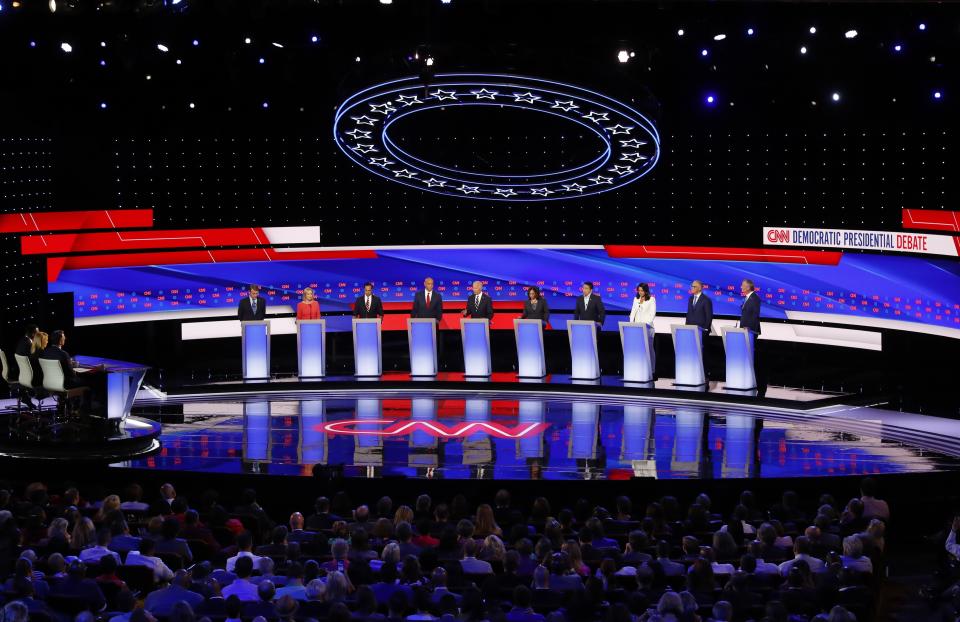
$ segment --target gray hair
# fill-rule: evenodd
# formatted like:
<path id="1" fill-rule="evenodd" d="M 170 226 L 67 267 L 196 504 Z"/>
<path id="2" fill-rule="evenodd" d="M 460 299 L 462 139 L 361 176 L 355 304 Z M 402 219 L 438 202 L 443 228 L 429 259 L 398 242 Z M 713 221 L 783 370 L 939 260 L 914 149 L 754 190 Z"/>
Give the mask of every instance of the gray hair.
<path id="1" fill-rule="evenodd" d="M 863 553 L 863 541 L 856 535 L 852 535 L 843 539 L 843 555 L 848 557 L 857 558 L 861 557 Z"/>
<path id="2" fill-rule="evenodd" d="M 326 585 L 321 579 L 315 579 L 310 581 L 305 588 L 307 598 L 310 600 L 321 600 L 324 596 L 326 589 Z"/>

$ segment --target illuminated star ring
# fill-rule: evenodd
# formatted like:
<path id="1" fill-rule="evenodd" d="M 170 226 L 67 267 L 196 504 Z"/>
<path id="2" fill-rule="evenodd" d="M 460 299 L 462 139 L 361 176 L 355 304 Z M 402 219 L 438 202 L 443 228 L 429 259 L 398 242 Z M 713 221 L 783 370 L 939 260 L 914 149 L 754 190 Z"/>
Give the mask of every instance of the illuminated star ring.
<path id="1" fill-rule="evenodd" d="M 336 112 L 333 129 L 335 142 L 349 158 L 372 173 L 407 186 L 443 195 L 501 201 L 525 202 L 564 199 L 598 194 L 619 188 L 644 176 L 656 166 L 660 153 L 659 136 L 651 121 L 630 106 L 593 91 L 562 83 L 526 77 L 490 74 L 438 74 L 428 87 L 414 77 L 379 84 L 361 91 L 346 99 Z M 537 174 L 495 174 L 470 172 L 417 158 L 399 147 L 390 137 L 390 127 L 396 121 L 406 116 L 448 106 L 493 106 L 534 111 L 567 119 L 596 134 L 604 144 L 601 153 L 590 161 L 570 168 Z"/>

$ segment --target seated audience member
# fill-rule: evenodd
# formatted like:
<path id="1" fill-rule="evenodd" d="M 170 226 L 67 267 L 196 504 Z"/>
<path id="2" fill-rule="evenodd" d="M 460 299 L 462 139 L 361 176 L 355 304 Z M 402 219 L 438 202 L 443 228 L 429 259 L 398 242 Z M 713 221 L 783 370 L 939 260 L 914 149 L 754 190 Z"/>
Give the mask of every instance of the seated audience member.
<path id="1" fill-rule="evenodd" d="M 513 608 L 505 615 L 506 622 L 544 622 L 544 616 L 535 612 L 531 604 L 532 600 L 532 595 L 530 589 L 524 586 L 517 586 L 513 592 L 512 598 Z"/>
<path id="2" fill-rule="evenodd" d="M 252 552 L 253 548 L 253 539 L 252 534 L 248 531 L 243 531 L 237 538 L 237 554 L 227 559 L 225 567 L 228 572 L 234 572 L 235 565 L 240 558 L 250 558 L 252 568 L 259 562 L 260 557 L 256 555 Z"/>
<path id="3" fill-rule="evenodd" d="M 306 528 L 312 531 L 330 530 L 334 523 L 344 519 L 330 512 L 331 508 L 330 500 L 326 496 L 322 496 L 317 498 L 314 506 L 315 512 L 306 519 Z"/>
<path id="4" fill-rule="evenodd" d="M 303 567 L 300 563 L 294 562 L 288 565 L 286 569 L 286 585 L 277 589 L 275 599 L 279 600 L 285 596 L 290 596 L 296 600 L 307 600 L 306 589 L 303 583 L 303 576 L 304 574 Z"/>
<path id="5" fill-rule="evenodd" d="M 863 542 L 859 536 L 855 535 L 851 535 L 843 539 L 843 549 L 842 562 L 843 568 L 862 573 L 872 573 L 873 569 L 871 559 L 863 554 Z"/>
<path id="6" fill-rule="evenodd" d="M 120 555 L 109 548 L 111 541 L 110 529 L 102 528 L 97 533 L 97 541 L 96 545 L 80 550 L 79 559 L 88 564 L 97 563 L 105 556 L 112 556 L 118 563 L 120 560 Z"/>
<path id="7" fill-rule="evenodd" d="M 13 576 L 4 582 L 4 590 L 7 592 L 16 592 L 15 583 L 19 580 L 25 580 L 30 582 L 33 586 L 33 591 L 32 596 L 42 600 L 48 595 L 50 585 L 43 577 L 41 572 L 39 577 L 34 575 L 33 564 L 29 558 L 21 556 L 15 563 L 14 572 Z"/>
<path id="8" fill-rule="evenodd" d="M 485 574 L 492 574 L 493 571 L 490 563 L 476 558 L 476 553 L 477 545 L 475 540 L 468 538 L 463 542 L 463 556 L 460 563 L 464 574 L 472 574 L 476 575 Z"/>
<path id="9" fill-rule="evenodd" d="M 328 571 L 337 571 L 345 573 L 348 571 L 350 565 L 349 558 L 349 544 L 346 539 L 338 538 L 332 541 L 331 546 L 331 554 L 333 558 L 331 561 L 324 563 L 321 567 Z"/>
<path id="10" fill-rule="evenodd" d="M 115 513 L 109 521 L 109 527 L 111 535 L 111 539 L 109 545 L 110 550 L 121 554 L 125 554 L 131 551 L 138 550 L 141 538 L 131 535 L 126 521 L 120 513 Z"/>
<path id="11" fill-rule="evenodd" d="M 163 582 L 168 581 L 173 578 L 174 574 L 168 566 L 158 557 L 154 556 L 155 548 L 155 542 L 148 538 L 142 538 L 139 544 L 138 550 L 129 552 L 125 560 L 125 565 L 131 566 L 135 565 L 148 567 L 154 570 L 154 577 L 156 582 Z"/>
<path id="12" fill-rule="evenodd" d="M 193 541 L 203 542 L 213 553 L 217 552 L 222 547 L 213 535 L 211 529 L 206 526 L 201 522 L 199 512 L 190 508 L 184 514 L 183 526 L 180 530 L 179 536 L 188 542 Z"/>
<path id="13" fill-rule="evenodd" d="M 228 585 L 222 589 L 221 593 L 226 599 L 235 594 L 242 602 L 254 602 L 258 600 L 257 585 L 250 580 L 253 570 L 253 561 L 252 556 L 242 556 L 235 560 L 235 564 L 233 569 L 236 574 L 236 579 Z"/>
<path id="14" fill-rule="evenodd" d="M 311 543 L 315 540 L 317 535 L 315 531 L 308 531 L 304 529 L 305 521 L 304 516 L 299 512 L 293 512 L 289 519 L 289 530 L 287 536 L 288 542 L 296 542 L 302 544 L 300 545 Z"/>
<path id="15" fill-rule="evenodd" d="M 35 594 L 34 583 L 30 580 L 23 577 L 17 577 L 6 591 L 15 597 L 15 600 L 25 605 L 29 615 L 36 617 L 42 615 L 46 615 L 53 619 L 55 615 L 44 600 L 37 598 Z"/>
<path id="16" fill-rule="evenodd" d="M 254 601 L 245 603 L 242 616 L 252 618 L 259 616 L 266 618 L 273 618 L 276 612 L 276 607 L 274 603 L 276 591 L 275 585 L 268 579 L 257 584 L 257 593 L 258 599 Z"/>
<path id="17" fill-rule="evenodd" d="M 667 541 L 661 540 L 657 543 L 657 554 L 656 561 L 662 569 L 665 576 L 670 577 L 674 577 L 683 576 L 686 571 L 686 567 L 681 563 L 674 561 L 669 558 L 670 552 L 670 545 Z"/>
<path id="18" fill-rule="evenodd" d="M 91 611 L 100 611 L 106 604 L 105 598 L 100 588 L 94 580 L 86 577 L 86 565 L 78 560 L 71 563 L 68 568 L 66 577 L 51 586 L 50 596 L 59 596 L 70 597 L 83 600 L 87 604 Z"/>
<path id="19" fill-rule="evenodd" d="M 862 480 L 860 486 L 861 495 L 860 500 L 863 505 L 863 518 L 867 520 L 875 518 L 885 522 L 889 521 L 890 517 L 890 510 L 886 501 L 876 498 L 878 487 L 877 482 L 874 478 L 867 477 Z"/>
<path id="20" fill-rule="evenodd" d="M 117 573 L 119 566 L 117 559 L 112 556 L 106 555 L 100 559 L 98 566 L 99 573 L 96 577 L 96 581 L 103 588 L 107 583 L 120 590 L 124 590 L 128 589 L 126 583 L 121 579 Z"/>
<path id="21" fill-rule="evenodd" d="M 155 553 L 160 554 L 174 554 L 180 556 L 185 566 L 191 564 L 193 560 L 192 553 L 186 540 L 179 537 L 181 528 L 181 522 L 176 518 L 172 516 L 163 520 L 161 534 L 160 538 L 156 539 Z"/>
<path id="22" fill-rule="evenodd" d="M 275 557 L 288 557 L 288 530 L 286 526 L 278 525 L 272 530 L 270 538 L 270 543 L 262 545 L 256 549 L 256 554 L 260 556 Z"/>
<path id="23" fill-rule="evenodd" d="M 549 570 L 546 566 L 540 565 L 534 569 L 533 576 L 531 600 L 531 606 L 539 610 L 544 610 L 555 609 L 562 604 L 563 598 L 560 592 L 556 591 L 551 588 L 551 575 Z"/>
<path id="24" fill-rule="evenodd" d="M 412 590 L 409 586 L 400 584 L 398 580 L 396 564 L 384 564 L 379 573 L 379 581 L 370 586 L 373 591 L 377 602 L 380 606 L 384 606 L 389 603 L 396 592 L 401 592 L 404 600 L 408 602 L 412 600 L 413 595 Z"/>
<path id="25" fill-rule="evenodd" d="M 816 558 L 811 555 L 811 549 L 810 540 L 804 536 L 799 536 L 796 540 L 794 546 L 794 559 L 783 562 L 779 566 L 779 571 L 782 577 L 786 577 L 792 567 L 798 560 L 802 560 L 806 562 L 812 572 L 818 572 L 823 569 L 824 564 L 823 560 Z"/>
<path id="26" fill-rule="evenodd" d="M 190 575 L 187 571 L 179 570 L 175 574 L 171 582 L 167 587 L 149 593 L 144 602 L 144 607 L 157 617 L 168 617 L 177 602 L 185 602 L 193 608 L 198 607 L 204 600 L 203 596 L 191 590 L 191 580 Z"/>
<path id="27" fill-rule="evenodd" d="M 260 528 L 261 533 L 271 530 L 274 526 L 274 522 L 270 518 L 265 510 L 258 504 L 256 490 L 249 488 L 242 491 L 241 496 L 241 502 L 234 509 L 233 514 L 252 517 L 256 520 Z"/>

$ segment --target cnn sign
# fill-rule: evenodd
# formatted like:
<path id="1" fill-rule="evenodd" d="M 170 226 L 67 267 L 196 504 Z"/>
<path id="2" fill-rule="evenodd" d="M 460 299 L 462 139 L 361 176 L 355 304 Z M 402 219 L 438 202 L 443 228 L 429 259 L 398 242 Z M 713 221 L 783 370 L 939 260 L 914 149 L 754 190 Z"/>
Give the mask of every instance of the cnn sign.
<path id="1" fill-rule="evenodd" d="M 780 228 L 765 228 L 764 237 L 765 235 L 765 243 L 770 244 L 784 244 L 790 242 L 790 229 Z"/>

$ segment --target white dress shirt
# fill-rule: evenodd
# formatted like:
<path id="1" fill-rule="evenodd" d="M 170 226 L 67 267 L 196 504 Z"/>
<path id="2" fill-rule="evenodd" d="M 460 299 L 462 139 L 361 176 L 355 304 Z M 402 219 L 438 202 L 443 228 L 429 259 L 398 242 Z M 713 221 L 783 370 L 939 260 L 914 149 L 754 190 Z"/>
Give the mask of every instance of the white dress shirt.
<path id="1" fill-rule="evenodd" d="M 636 323 L 652 324 L 656 315 L 656 305 L 655 298 L 651 297 L 649 300 L 645 301 L 641 298 L 634 297 L 633 306 L 631 310 L 629 321 Z"/>

